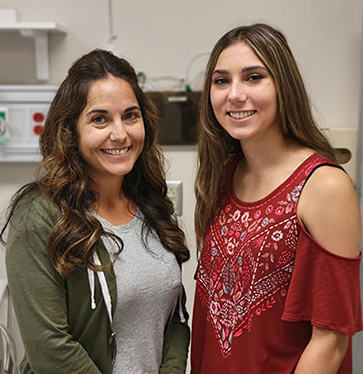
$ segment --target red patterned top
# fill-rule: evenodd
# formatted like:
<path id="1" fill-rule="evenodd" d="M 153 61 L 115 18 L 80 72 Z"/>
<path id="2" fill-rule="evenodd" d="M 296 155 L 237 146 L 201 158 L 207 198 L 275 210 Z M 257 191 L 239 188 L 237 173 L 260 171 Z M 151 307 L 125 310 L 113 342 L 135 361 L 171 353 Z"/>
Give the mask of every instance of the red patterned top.
<path id="1" fill-rule="evenodd" d="M 292 373 L 311 336 L 312 326 L 338 331 L 352 335 L 362 329 L 362 322 L 359 283 L 360 258 L 347 258 L 335 255 L 320 247 L 300 224 L 296 214 L 297 205 L 300 193 L 308 177 L 316 167 L 327 164 L 336 166 L 319 154 L 314 154 L 302 163 L 288 179 L 266 197 L 254 203 L 241 202 L 235 195 L 232 188 L 232 178 L 241 155 L 233 156 L 226 165 L 226 178 L 220 203 L 206 236 L 196 275 L 196 290 L 193 316 L 192 339 L 192 374 Z M 351 349 L 345 358 L 339 373 L 351 373 Z"/>

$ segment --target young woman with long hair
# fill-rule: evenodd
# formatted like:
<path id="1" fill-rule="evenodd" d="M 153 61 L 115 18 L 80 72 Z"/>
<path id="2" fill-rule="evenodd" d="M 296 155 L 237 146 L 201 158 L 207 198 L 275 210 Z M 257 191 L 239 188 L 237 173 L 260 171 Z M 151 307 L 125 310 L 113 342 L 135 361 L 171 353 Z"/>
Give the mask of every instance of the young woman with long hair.
<path id="1" fill-rule="evenodd" d="M 206 72 L 204 90 L 201 100 L 199 127 L 199 163 L 195 187 L 197 202 L 195 217 L 197 244 L 200 256 L 196 276 L 196 288 L 192 332 L 192 374 L 283 373 L 351 373 L 351 335 L 362 329 L 359 283 L 360 245 L 360 215 L 358 202 L 350 178 L 337 164 L 333 150 L 313 119 L 308 96 L 292 53 L 283 34 L 265 23 L 232 29 L 218 41 L 211 53 Z"/>
<path id="2" fill-rule="evenodd" d="M 25 186 L 13 197 L 1 237 L 6 246 L 6 265 L 11 294 L 25 349 L 25 356 L 21 365 L 21 373 L 144 373 L 185 373 L 190 330 L 186 323 L 185 298 L 181 282 L 181 264 L 189 258 L 183 232 L 179 228 L 167 193 L 162 154 L 157 144 L 157 115 L 154 107 L 139 87 L 135 72 L 128 62 L 102 50 L 95 50 L 80 58 L 73 64 L 52 101 L 40 141 L 42 160 L 35 181 Z M 10 231 L 5 239 L 6 228 Z"/>

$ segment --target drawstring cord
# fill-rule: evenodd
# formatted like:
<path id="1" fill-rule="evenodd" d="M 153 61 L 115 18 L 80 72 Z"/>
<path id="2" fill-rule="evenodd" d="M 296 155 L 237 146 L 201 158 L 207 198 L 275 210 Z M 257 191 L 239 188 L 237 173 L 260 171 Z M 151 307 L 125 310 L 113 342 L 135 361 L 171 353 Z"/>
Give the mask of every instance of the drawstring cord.
<path id="1" fill-rule="evenodd" d="M 111 299 L 109 291 L 106 280 L 105 275 L 103 271 L 98 271 L 97 274 L 100 284 L 103 297 L 106 307 L 108 314 L 109 319 L 111 326 L 113 321 L 112 316 L 112 306 Z M 101 266 L 102 265 L 99 258 L 97 253 L 95 251 L 93 255 L 94 261 L 94 263 Z"/>
<path id="2" fill-rule="evenodd" d="M 109 344 L 114 343 L 114 349 L 113 360 L 112 364 L 115 362 L 117 350 L 116 347 L 116 334 L 113 330 L 112 305 L 111 297 L 110 294 L 104 272 L 102 271 L 98 271 L 97 274 L 99 281 L 102 293 L 103 298 L 106 306 L 108 317 L 110 323 L 111 331 L 109 342 Z M 95 272 L 87 267 L 88 278 L 90 287 L 91 297 L 91 308 L 92 310 L 96 309 L 95 292 L 95 275 L 94 277 Z M 97 265 L 102 265 L 98 255 L 95 251 L 93 257 L 94 263 Z"/>
<path id="3" fill-rule="evenodd" d="M 94 271 L 88 268 L 87 268 L 89 284 L 90 285 L 91 297 L 91 308 L 93 311 L 96 307 L 95 294 L 95 284 Z"/>
<path id="4" fill-rule="evenodd" d="M 108 287 L 104 272 L 102 271 L 98 271 L 97 274 L 100 283 L 102 294 L 106 307 L 109 319 L 111 326 L 113 321 L 112 314 L 112 305 L 111 298 Z M 96 309 L 95 292 L 95 280 L 94 271 L 88 268 L 87 270 L 88 274 L 88 278 L 90 287 L 91 297 L 91 309 Z M 98 254 L 94 251 L 93 257 L 94 263 L 101 266 L 102 265 L 98 256 Z"/>

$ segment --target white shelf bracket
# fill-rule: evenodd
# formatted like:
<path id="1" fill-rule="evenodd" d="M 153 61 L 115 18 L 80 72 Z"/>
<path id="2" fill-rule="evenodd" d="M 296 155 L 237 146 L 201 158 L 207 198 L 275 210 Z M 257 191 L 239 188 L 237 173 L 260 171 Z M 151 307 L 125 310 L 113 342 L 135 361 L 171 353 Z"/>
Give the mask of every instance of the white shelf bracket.
<path id="1" fill-rule="evenodd" d="M 26 37 L 30 37 L 34 38 L 35 46 L 35 54 L 36 76 L 37 81 L 45 81 L 49 80 L 49 62 L 48 39 L 48 31 L 44 30 L 21 29 L 20 32 L 22 36 Z"/>

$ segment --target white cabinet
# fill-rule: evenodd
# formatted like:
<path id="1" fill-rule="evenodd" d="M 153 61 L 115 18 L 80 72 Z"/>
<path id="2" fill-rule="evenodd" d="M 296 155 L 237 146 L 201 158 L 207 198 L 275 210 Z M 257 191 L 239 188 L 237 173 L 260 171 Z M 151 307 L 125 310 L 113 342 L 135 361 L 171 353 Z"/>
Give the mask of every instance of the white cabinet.
<path id="1" fill-rule="evenodd" d="M 47 81 L 49 78 L 49 58 L 48 41 L 50 33 L 66 34 L 67 32 L 66 28 L 54 22 L 16 22 L 16 14 L 15 10 L 0 10 L 0 32 L 3 33 L 16 32 L 21 34 L 22 36 L 34 39 L 35 46 L 36 78 L 39 81 Z"/>

